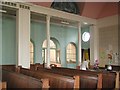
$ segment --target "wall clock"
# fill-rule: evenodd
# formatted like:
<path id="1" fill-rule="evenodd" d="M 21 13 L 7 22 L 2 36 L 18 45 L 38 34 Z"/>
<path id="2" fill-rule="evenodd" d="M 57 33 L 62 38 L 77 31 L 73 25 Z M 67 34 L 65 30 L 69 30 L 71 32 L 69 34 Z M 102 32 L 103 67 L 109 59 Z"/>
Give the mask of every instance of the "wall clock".
<path id="1" fill-rule="evenodd" d="M 88 32 L 84 32 L 82 35 L 82 39 L 84 42 L 88 42 L 90 38 L 90 33 Z"/>

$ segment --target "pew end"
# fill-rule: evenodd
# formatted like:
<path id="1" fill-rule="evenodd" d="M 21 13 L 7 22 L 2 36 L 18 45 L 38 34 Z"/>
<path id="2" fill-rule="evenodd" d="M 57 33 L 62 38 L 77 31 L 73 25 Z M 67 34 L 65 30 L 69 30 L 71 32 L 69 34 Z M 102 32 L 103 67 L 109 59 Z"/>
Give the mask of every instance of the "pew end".
<path id="1" fill-rule="evenodd" d="M 7 83 L 5 82 L 0 82 L 0 90 L 8 90 L 6 89 L 7 87 Z"/>
<path id="2" fill-rule="evenodd" d="M 79 88 L 80 82 L 79 83 L 80 79 L 80 76 L 76 76 L 78 75 L 74 76 L 74 90 L 76 90 L 80 88 L 80 86 Z"/>
<path id="3" fill-rule="evenodd" d="M 42 83 L 42 90 L 49 90 L 50 86 L 49 85 L 49 79 L 41 79 Z"/>
<path id="4" fill-rule="evenodd" d="M 98 74 L 98 79 L 97 88 L 100 89 L 102 88 L 102 81 L 103 77 L 102 74 Z"/>
<path id="5" fill-rule="evenodd" d="M 88 87 L 83 86 L 81 85 L 86 85 L 84 84 L 86 83 L 82 84 L 84 82 L 86 82 L 86 80 L 90 80 L 94 81 L 95 78 L 93 76 L 85 75 L 75 75 L 74 78 L 74 90 L 77 90 L 81 88 L 85 89 Z M 97 75 L 96 78 L 97 81 L 96 86 L 97 86 L 96 89 L 98 90 L 102 89 L 102 74 L 101 73 Z M 85 81 L 84 80 L 85 78 Z M 86 84 L 87 85 L 87 82 Z M 84 87 L 85 88 L 83 88 L 83 87 Z"/>
<path id="6" fill-rule="evenodd" d="M 120 87 L 120 79 L 119 81 L 120 74 L 119 76 L 120 72 L 116 72 L 116 83 L 115 81 L 116 85 L 115 83 L 115 89 L 119 89 Z"/>
<path id="7" fill-rule="evenodd" d="M 21 70 L 22 66 L 17 66 L 16 65 L 15 72 L 20 73 L 20 68 Z"/>

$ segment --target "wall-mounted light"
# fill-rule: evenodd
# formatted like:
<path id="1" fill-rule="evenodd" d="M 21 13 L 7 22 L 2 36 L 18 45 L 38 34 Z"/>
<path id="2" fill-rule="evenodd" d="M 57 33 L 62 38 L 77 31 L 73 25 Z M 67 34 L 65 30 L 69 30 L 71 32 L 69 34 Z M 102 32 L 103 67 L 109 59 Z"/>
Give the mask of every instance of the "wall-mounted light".
<path id="1" fill-rule="evenodd" d="M 62 25 L 63 24 L 69 25 L 70 23 L 66 21 L 61 21 Z"/>
<path id="2" fill-rule="evenodd" d="M 87 25 L 88 23 L 87 22 L 83 22 L 83 24 Z"/>

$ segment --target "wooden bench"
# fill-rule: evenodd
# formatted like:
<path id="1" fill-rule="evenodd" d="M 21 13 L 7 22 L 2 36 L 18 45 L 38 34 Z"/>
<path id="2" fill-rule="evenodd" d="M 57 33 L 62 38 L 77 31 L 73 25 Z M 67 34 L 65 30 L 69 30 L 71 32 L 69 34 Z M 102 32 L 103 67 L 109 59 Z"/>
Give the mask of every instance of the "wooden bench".
<path id="1" fill-rule="evenodd" d="M 74 69 L 65 68 L 61 67 L 54 67 L 51 69 L 55 72 L 53 73 L 57 73 L 65 75 L 96 75 L 102 73 L 103 77 L 102 87 L 105 88 L 112 88 L 112 89 L 116 88 L 115 86 L 116 82 L 115 84 L 116 80 L 116 73 L 114 72 L 109 72 L 105 71 L 107 72 L 97 71 L 86 71 Z M 40 70 L 40 68 L 37 69 Z"/>
<path id="2" fill-rule="evenodd" d="M 27 88 L 39 89 L 38 88 L 44 89 L 44 88 L 48 89 L 49 87 L 49 83 L 48 79 L 44 78 L 45 79 L 40 78 L 42 79 L 37 79 L 29 76 L 18 73 L 5 70 L 2 70 L 2 75 L 3 81 L 6 81 L 7 83 L 7 88 L 24 88 L 22 89 Z"/>
<path id="3" fill-rule="evenodd" d="M 97 78 L 89 76 L 82 75 L 80 76 L 76 76 L 77 80 L 76 78 L 77 82 L 77 85 L 79 89 L 93 89 L 91 90 L 96 89 L 94 90 L 98 89 L 102 89 L 102 74 L 98 74 L 98 77 Z M 78 79 L 78 77 L 79 77 L 79 78 Z"/>
<path id="4" fill-rule="evenodd" d="M 73 77 L 65 76 L 57 74 L 45 72 L 44 71 L 38 72 L 40 71 L 32 71 L 28 69 L 21 68 L 20 73 L 31 76 L 35 78 L 40 79 L 41 77 L 44 78 L 48 78 L 50 81 L 50 88 L 74 88 L 74 86 L 75 78 Z"/>
<path id="5" fill-rule="evenodd" d="M 11 71 L 15 71 L 15 69 L 16 65 L 3 65 L 1 66 L 3 70 Z"/>
<path id="6" fill-rule="evenodd" d="M 5 82 L 0 82 L 0 90 L 6 90 L 7 88 L 7 83 Z"/>
<path id="7" fill-rule="evenodd" d="M 56 74 L 50 70 L 48 69 L 44 70 L 43 68 L 41 71 L 32 71 L 28 69 L 21 68 L 20 72 L 25 74 L 28 75 L 38 78 L 39 78 L 39 76 L 43 78 L 45 78 L 45 77 L 49 78 L 50 82 L 50 87 L 53 88 L 76 88 L 74 87 L 79 88 L 92 88 L 96 89 L 98 88 L 102 88 L 102 78 L 99 74 L 95 76 L 89 75 L 90 76 L 86 75 L 87 76 L 83 75 L 80 76 L 78 75 L 71 76 L 67 75 L 62 75 Z M 83 78 L 80 78 L 81 77 Z M 92 82 L 94 83 L 91 83 Z"/>
<path id="8" fill-rule="evenodd" d="M 41 73 L 50 72 L 45 74 L 53 73 L 56 74 L 54 73 L 59 74 L 65 76 L 69 76 L 73 78 L 73 76 L 80 75 L 78 76 L 87 75 L 87 78 L 92 78 L 88 76 L 92 76 L 93 78 L 97 76 L 97 75 L 101 73 L 99 72 L 95 72 L 87 71 L 77 70 L 65 68 L 56 68 L 58 69 L 55 68 L 50 70 L 50 69 L 41 68 L 37 68 L 40 69 L 40 72 L 38 73 L 43 72 Z M 113 73 L 105 72 L 103 74 L 103 79 L 101 80 L 103 80 L 102 84 L 102 88 L 115 88 L 116 84 L 115 85 L 116 79 L 115 74 L 117 73 Z M 35 77 L 37 76 L 35 75 L 36 73 L 32 71 L 30 71 L 29 69 L 25 69 L 21 71 L 27 75 L 29 75 Z M 111 82 L 108 82 L 109 81 Z"/>
<path id="9" fill-rule="evenodd" d="M 44 66 L 43 64 L 37 63 L 35 64 L 30 64 L 30 70 L 37 70 L 38 67 L 41 68 L 45 67 Z"/>

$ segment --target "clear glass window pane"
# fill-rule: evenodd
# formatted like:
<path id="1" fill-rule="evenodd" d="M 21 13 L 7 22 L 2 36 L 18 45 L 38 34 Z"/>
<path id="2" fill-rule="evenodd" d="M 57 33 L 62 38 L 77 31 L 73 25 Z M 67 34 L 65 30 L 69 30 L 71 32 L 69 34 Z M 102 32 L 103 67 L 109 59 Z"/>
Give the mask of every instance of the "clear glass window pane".
<path id="1" fill-rule="evenodd" d="M 66 55 L 67 55 L 67 62 L 71 63 L 75 63 L 76 61 L 76 48 L 74 44 L 70 43 L 69 45 L 68 43 Z"/>

